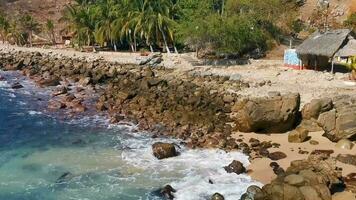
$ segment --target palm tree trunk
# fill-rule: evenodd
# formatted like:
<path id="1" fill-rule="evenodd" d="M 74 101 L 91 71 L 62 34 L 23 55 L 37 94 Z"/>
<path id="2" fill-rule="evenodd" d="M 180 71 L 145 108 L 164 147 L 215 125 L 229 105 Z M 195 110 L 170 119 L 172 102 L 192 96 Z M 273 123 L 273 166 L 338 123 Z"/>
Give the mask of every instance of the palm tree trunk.
<path id="1" fill-rule="evenodd" d="M 31 30 L 29 36 L 30 47 L 32 47 L 32 36 L 33 32 Z"/>
<path id="2" fill-rule="evenodd" d="M 152 45 L 151 44 L 149 45 L 151 53 L 155 52 L 154 51 Z"/>
<path id="3" fill-rule="evenodd" d="M 162 30 L 161 31 L 161 32 L 164 42 L 167 52 L 169 55 L 171 53 L 168 46 L 167 42 L 166 37 Z"/>

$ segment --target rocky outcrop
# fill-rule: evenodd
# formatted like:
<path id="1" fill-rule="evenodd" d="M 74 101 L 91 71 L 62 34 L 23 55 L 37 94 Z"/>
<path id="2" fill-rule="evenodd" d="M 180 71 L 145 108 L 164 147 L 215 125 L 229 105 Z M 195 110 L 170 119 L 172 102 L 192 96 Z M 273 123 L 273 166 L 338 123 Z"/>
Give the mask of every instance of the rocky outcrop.
<path id="1" fill-rule="evenodd" d="M 353 138 L 356 134 L 356 96 L 338 96 L 333 99 L 334 109 L 323 113 L 318 117 L 318 124 L 322 127 L 325 132 L 324 136 L 331 140 L 331 141 L 336 142 L 342 139 Z"/>
<path id="2" fill-rule="evenodd" d="M 107 111 L 114 124 L 122 119 L 115 116 L 125 116 L 125 119 L 137 122 L 141 129 L 151 131 L 155 134 L 163 134 L 187 140 L 188 146 L 193 148 L 206 146 L 227 149 L 237 149 L 236 142 L 230 138 L 232 130 L 231 121 L 232 107 L 237 100 L 237 95 L 229 93 L 226 88 L 231 87 L 237 89 L 245 86 L 242 82 L 219 76 L 203 76 L 199 74 L 182 73 L 178 75 L 172 70 L 159 66 L 151 67 L 147 66 L 158 62 L 150 63 L 155 59 L 160 59 L 161 55 L 153 56 L 151 61 L 142 66 L 138 65 L 112 63 L 99 59 L 73 58 L 60 55 L 27 52 L 5 51 L 0 53 L 1 69 L 6 70 L 21 70 L 23 74 L 31 78 L 41 87 L 51 87 L 58 86 L 53 93 L 53 98 L 49 103 L 49 110 L 69 109 L 71 113 L 79 113 L 88 110 L 85 99 L 79 98 L 81 91 L 79 87 L 89 88 L 96 94 L 100 94 L 95 104 L 98 111 Z M 78 88 L 72 90 L 73 84 Z"/>
<path id="3" fill-rule="evenodd" d="M 336 170 L 335 159 L 333 159 L 324 155 L 311 155 L 308 159 L 293 161 L 285 173 L 280 174 L 279 176 L 270 183 L 260 188 L 256 186 L 251 186 L 246 193 L 242 195 L 241 200 L 253 199 L 264 200 L 331 200 L 331 194 L 335 185 L 342 184 L 340 172 Z"/>
<path id="4" fill-rule="evenodd" d="M 211 200 L 224 200 L 225 199 L 224 196 L 219 193 L 216 193 L 212 195 Z"/>
<path id="5" fill-rule="evenodd" d="M 168 143 L 156 142 L 158 143 L 153 144 L 152 147 L 152 151 L 154 156 L 159 159 L 163 159 L 173 157 L 178 155 L 174 144 Z"/>
<path id="6" fill-rule="evenodd" d="M 239 102 L 232 108 L 236 113 L 235 118 L 236 126 L 239 131 L 246 132 L 256 132 L 275 133 L 279 133 L 288 131 L 294 128 L 298 120 L 298 115 L 300 103 L 300 98 L 299 94 L 289 94 L 282 96 L 276 96 L 265 98 L 257 98 L 245 99 Z"/>

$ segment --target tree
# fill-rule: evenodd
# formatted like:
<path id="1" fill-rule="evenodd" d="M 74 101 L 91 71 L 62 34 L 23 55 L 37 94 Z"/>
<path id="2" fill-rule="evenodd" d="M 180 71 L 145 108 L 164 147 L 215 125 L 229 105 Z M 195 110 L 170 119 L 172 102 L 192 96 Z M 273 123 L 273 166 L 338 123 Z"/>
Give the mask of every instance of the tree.
<path id="1" fill-rule="evenodd" d="M 21 26 L 26 33 L 28 34 L 29 38 L 29 43 L 32 48 L 32 46 L 33 34 L 39 32 L 40 30 L 40 25 L 31 15 L 27 14 L 21 16 L 20 21 Z"/>
<path id="2" fill-rule="evenodd" d="M 9 30 L 10 26 L 9 22 L 7 18 L 4 14 L 0 13 L 0 35 L 3 43 L 5 43 L 5 42 L 7 39 L 8 33 L 9 35 Z"/>
<path id="3" fill-rule="evenodd" d="M 52 42 L 53 45 L 56 45 L 56 42 L 54 28 L 54 24 L 52 20 L 49 19 L 46 21 L 45 28 L 49 38 Z"/>

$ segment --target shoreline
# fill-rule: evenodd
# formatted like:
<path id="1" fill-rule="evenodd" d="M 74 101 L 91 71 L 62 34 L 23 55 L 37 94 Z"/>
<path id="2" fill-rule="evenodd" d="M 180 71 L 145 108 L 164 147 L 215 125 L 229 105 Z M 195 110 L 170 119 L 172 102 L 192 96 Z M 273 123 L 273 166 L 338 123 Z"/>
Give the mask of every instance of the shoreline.
<path id="1" fill-rule="evenodd" d="M 21 52 L 1 50 L 2 57 L 10 54 L 13 64 L 7 66 L 19 70 L 44 87 L 49 84 L 53 87 L 71 85 L 76 82 L 80 84 L 82 88 L 91 88 L 89 93 L 104 92 L 99 98 L 96 107 L 99 111 L 104 111 L 110 113 L 112 122 L 118 122 L 125 118 L 138 123 L 140 128 L 160 134 L 179 138 L 187 141 L 187 146 L 191 148 L 221 148 L 227 150 L 245 150 L 238 147 L 243 143 L 249 144 L 251 138 L 267 142 L 271 141 L 281 145 L 277 148 L 267 148 L 271 151 L 281 151 L 287 153 L 287 158 L 277 161 L 282 168 L 287 168 L 292 160 L 306 159 L 312 150 L 319 149 L 329 149 L 334 150 L 333 156 L 340 154 L 352 154 L 352 150 L 341 150 L 336 148 L 334 143 L 321 136 L 321 131 L 310 132 L 311 139 L 316 140 L 320 143 L 315 146 L 307 144 L 294 144 L 288 143 L 288 134 L 276 135 L 245 133 L 234 130 L 232 126 L 227 126 L 231 121 L 230 115 L 234 104 L 244 97 L 227 91 L 232 87 L 241 93 L 250 87 L 242 80 L 231 80 L 222 76 L 194 74 L 184 70 L 161 67 L 154 68 L 145 66 L 137 66 L 133 64 L 124 64 L 112 63 L 99 57 L 87 59 L 80 57 L 67 57 L 53 49 L 48 52 L 56 52 L 53 59 L 53 53 L 36 55 L 36 49 L 27 52 L 28 48 L 21 48 Z M 258 155 L 254 158 L 254 151 L 250 153 L 251 162 L 249 175 L 254 179 L 266 184 L 276 177 L 269 165 L 270 159 L 262 158 Z M 87 97 L 76 97 L 68 102 L 68 92 L 58 91 L 60 94 L 53 101 L 52 109 L 69 109 L 79 113 L 87 109 L 83 100 Z M 54 68 L 59 59 L 60 63 L 57 70 L 51 70 L 48 66 L 45 72 L 41 72 L 43 66 L 36 66 L 47 59 L 50 63 L 52 56 Z M 353 171 L 352 165 L 338 164 L 338 166 L 343 168 L 344 176 Z M 74 71 L 78 66 L 77 72 L 61 72 L 55 81 L 51 77 L 62 70 L 74 67 Z M 89 72 L 85 69 L 91 69 L 91 80 L 79 76 Z M 22 66 L 17 66 L 20 61 L 12 58 L 23 57 Z M 307 151 L 309 154 L 299 154 L 299 150 Z M 32 69 L 39 67 L 38 73 L 27 69 Z M 181 101 L 181 107 L 176 107 L 175 103 Z M 353 89 L 346 89 L 346 93 L 352 93 Z M 179 111 L 183 116 L 174 116 Z M 140 94 L 144 88 L 149 91 Z M 102 74 L 96 72 L 101 70 L 105 70 Z M 114 79 L 118 76 L 123 77 L 119 80 Z M 171 104 L 164 105 L 169 99 Z M 99 70 L 94 72 L 91 66 Z M 30 61 L 26 61 L 26 57 L 30 57 Z M 129 93 L 135 89 L 137 93 Z M 53 85 L 53 80 L 59 84 Z M 170 106 L 175 107 L 170 111 Z M 189 103 L 189 99 L 195 100 Z M 180 91 L 181 97 L 177 95 Z M 132 99 L 136 100 L 132 104 Z M 209 106 L 201 105 L 205 103 Z M 185 117 L 184 113 L 189 113 Z M 83 56 L 88 54 L 84 52 Z M 240 139 L 240 142 L 234 142 Z M 210 124 L 214 126 L 206 126 Z"/>

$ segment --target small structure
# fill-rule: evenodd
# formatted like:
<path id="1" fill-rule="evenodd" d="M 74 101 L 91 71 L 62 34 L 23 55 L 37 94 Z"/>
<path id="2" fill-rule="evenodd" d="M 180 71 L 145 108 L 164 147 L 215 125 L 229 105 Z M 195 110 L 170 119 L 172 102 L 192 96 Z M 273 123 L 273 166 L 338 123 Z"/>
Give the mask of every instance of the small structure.
<path id="1" fill-rule="evenodd" d="M 355 33 L 348 29 L 340 29 L 336 30 L 322 32 L 318 31 L 314 33 L 306 40 L 302 44 L 296 48 L 296 52 L 301 61 L 301 66 L 302 68 L 319 70 L 317 69 L 324 69 L 327 67 L 331 67 L 331 71 L 334 72 L 334 64 L 337 60 L 338 57 L 342 58 L 347 60 L 349 57 L 356 56 L 355 51 L 355 37 L 356 39 Z"/>
<path id="2" fill-rule="evenodd" d="M 297 52 L 296 54 L 296 49 L 286 49 L 284 53 L 284 65 L 287 67 L 294 68 L 292 69 L 297 69 L 301 70 L 302 69 L 301 60 L 299 58 Z"/>

